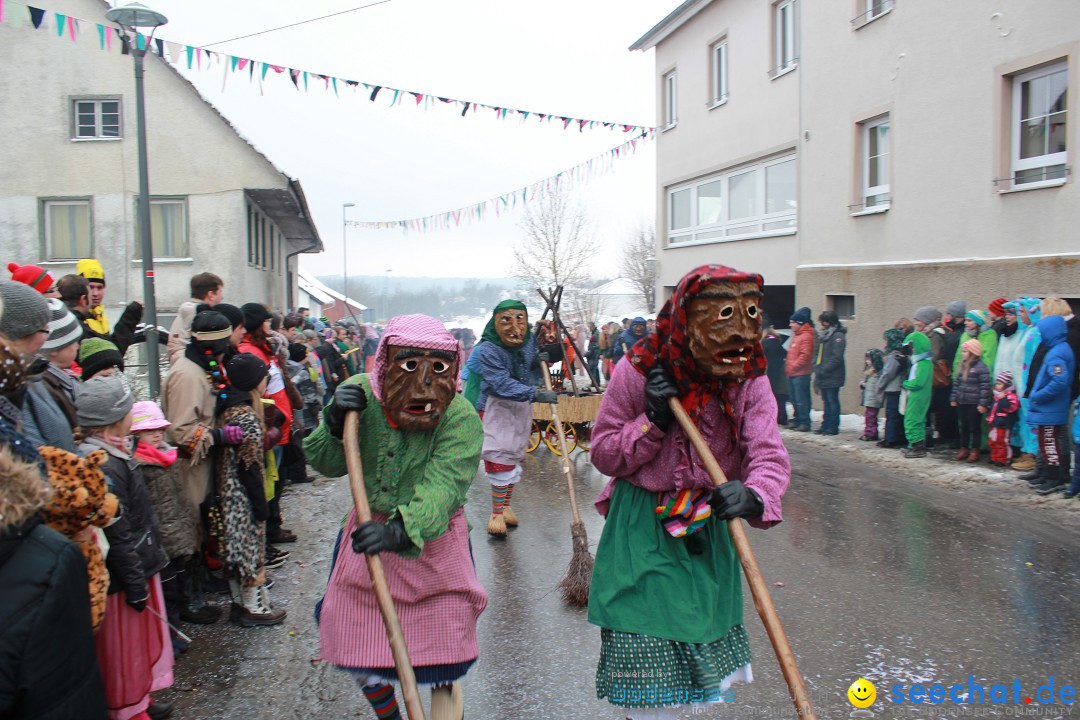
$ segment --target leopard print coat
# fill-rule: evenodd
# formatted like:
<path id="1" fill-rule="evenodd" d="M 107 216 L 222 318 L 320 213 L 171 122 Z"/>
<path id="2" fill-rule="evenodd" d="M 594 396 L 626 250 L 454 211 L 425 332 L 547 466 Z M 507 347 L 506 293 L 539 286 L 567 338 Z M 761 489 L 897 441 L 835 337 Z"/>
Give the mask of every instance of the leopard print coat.
<path id="1" fill-rule="evenodd" d="M 51 502 L 40 511 L 43 520 L 51 527 L 75 542 L 80 548 L 87 562 L 92 625 L 95 633 L 103 620 L 110 577 L 101 548 L 89 527 L 103 528 L 111 523 L 118 510 L 118 498 L 108 491 L 105 474 L 101 467 L 109 457 L 103 450 L 95 450 L 84 458 L 65 450 L 43 445 L 38 449 L 46 464 L 48 477 L 54 491 Z"/>
<path id="2" fill-rule="evenodd" d="M 257 473 L 260 485 L 264 470 L 263 429 L 251 405 L 242 404 L 226 409 L 219 418 L 219 426 L 230 424 L 241 427 L 245 436 L 240 445 L 224 447 L 215 471 L 216 495 L 220 518 L 216 531 L 221 548 L 222 560 L 228 573 L 239 576 L 245 585 L 256 584 L 261 576 L 265 560 L 265 522 L 256 520 L 253 509 L 259 498 L 253 502 L 242 476 L 246 473 Z"/>

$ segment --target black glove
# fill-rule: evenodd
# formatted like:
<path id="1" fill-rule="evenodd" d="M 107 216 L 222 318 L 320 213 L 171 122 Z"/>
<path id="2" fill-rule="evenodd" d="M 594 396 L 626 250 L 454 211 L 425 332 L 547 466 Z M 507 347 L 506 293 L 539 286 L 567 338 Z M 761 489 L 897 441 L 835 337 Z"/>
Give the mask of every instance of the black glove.
<path id="1" fill-rule="evenodd" d="M 343 384 L 337 388 L 330 405 L 326 409 L 325 417 L 330 433 L 337 438 L 342 438 L 344 428 L 345 416 L 348 411 L 363 411 L 367 405 L 366 395 L 362 387 L 356 384 Z"/>
<path id="2" fill-rule="evenodd" d="M 546 352 L 539 352 L 537 356 L 537 362 L 541 362 L 546 364 L 550 364 L 550 355 Z"/>
<path id="3" fill-rule="evenodd" d="M 718 486 L 713 490 L 709 503 L 713 509 L 713 514 L 719 519 L 725 520 L 737 517 L 758 518 L 764 514 L 764 503 L 755 491 L 745 486 L 741 480 L 733 480 Z"/>
<path id="4" fill-rule="evenodd" d="M 668 431 L 674 418 L 674 415 L 668 403 L 669 398 L 678 396 L 678 388 L 663 368 L 655 367 L 648 373 L 645 390 L 647 404 L 646 409 L 646 416 L 652 423 L 664 432 Z"/>
<path id="5" fill-rule="evenodd" d="M 148 599 L 148 594 L 144 589 L 143 596 L 139 599 L 133 600 L 130 593 L 125 593 L 125 600 L 129 607 L 139 613 L 142 613 L 146 607 Z"/>
<path id="6" fill-rule="evenodd" d="M 558 394 L 553 390 L 548 390 L 544 388 L 536 388 L 534 396 L 534 402 L 541 403 L 558 404 Z"/>
<path id="7" fill-rule="evenodd" d="M 375 554 L 385 551 L 398 551 L 408 549 L 412 544 L 401 521 L 394 521 L 386 524 L 374 521 L 369 521 L 362 524 L 351 534 L 353 551 L 359 554 Z"/>

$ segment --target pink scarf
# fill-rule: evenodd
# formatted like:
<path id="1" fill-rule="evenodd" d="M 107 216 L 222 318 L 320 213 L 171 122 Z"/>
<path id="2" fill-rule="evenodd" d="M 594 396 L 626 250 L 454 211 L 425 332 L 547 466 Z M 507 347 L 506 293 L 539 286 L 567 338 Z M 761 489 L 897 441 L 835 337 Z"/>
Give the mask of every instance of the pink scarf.
<path id="1" fill-rule="evenodd" d="M 143 462 L 167 468 L 172 466 L 177 461 L 177 450 L 173 449 L 168 451 L 139 442 L 135 451 L 135 458 Z"/>

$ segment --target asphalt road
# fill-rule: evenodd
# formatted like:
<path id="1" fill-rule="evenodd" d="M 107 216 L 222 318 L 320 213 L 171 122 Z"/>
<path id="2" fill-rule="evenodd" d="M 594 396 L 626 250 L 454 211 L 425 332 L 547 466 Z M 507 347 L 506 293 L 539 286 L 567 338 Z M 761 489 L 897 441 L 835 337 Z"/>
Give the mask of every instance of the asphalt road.
<path id="1" fill-rule="evenodd" d="M 1080 531 L 1037 508 L 1011 503 L 1008 491 L 986 498 L 860 461 L 857 452 L 835 452 L 792 441 L 793 479 L 784 503 L 785 522 L 767 531 L 748 530 L 750 539 L 820 718 L 847 718 L 854 709 L 845 698 L 848 686 L 861 676 L 877 685 L 877 702 L 869 709 L 878 717 L 961 717 L 965 715 L 1068 717 L 1075 706 L 1039 702 L 1034 691 L 1054 678 L 1055 690 L 1080 684 L 1080 610 L 1075 599 L 1080 585 Z M 466 718 L 490 720 L 603 719 L 625 717 L 595 697 L 593 679 L 600 638 L 581 610 L 564 607 L 556 588 L 571 555 L 568 497 L 557 459 L 542 447 L 527 460 L 525 477 L 513 498 L 522 526 L 500 541 L 484 533 L 488 503 L 486 482 L 478 476 L 467 507 L 478 574 L 491 599 L 479 625 L 481 657 L 465 681 Z M 211 626 L 183 626 L 197 641 L 177 663 L 175 686 L 162 697 L 177 702 L 177 718 L 374 718 L 369 707 L 343 673 L 316 661 L 319 638 L 310 611 L 325 585 L 334 533 L 350 501 L 345 480 L 324 479 L 288 491 L 283 500 L 289 526 L 301 536 L 284 568 L 273 572 L 276 584 L 270 595 L 290 613 L 283 627 L 241 629 L 224 622 Z M 692 717 L 759 718 L 796 717 L 776 661 L 746 589 L 746 622 L 755 654 L 753 684 L 736 686 L 733 702 Z M 969 676 L 989 694 L 993 684 L 1009 685 L 1009 705 L 895 704 L 889 701 L 892 686 L 901 685 L 906 698 L 912 684 L 969 685 Z M 606 481 L 575 451 L 579 501 L 593 547 L 603 526 L 590 503 Z M 1013 681 L 1020 680 L 1020 704 L 1012 704 Z"/>

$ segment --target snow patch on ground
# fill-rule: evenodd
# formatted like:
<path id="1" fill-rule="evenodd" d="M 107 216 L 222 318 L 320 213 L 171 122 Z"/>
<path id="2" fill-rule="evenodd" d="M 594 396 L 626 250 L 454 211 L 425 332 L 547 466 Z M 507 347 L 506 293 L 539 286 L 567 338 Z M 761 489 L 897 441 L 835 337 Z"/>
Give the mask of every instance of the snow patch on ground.
<path id="1" fill-rule="evenodd" d="M 781 435 L 786 444 L 819 448 L 824 450 L 852 455 L 862 462 L 902 473 L 909 477 L 961 492 L 979 493 L 987 498 L 1025 507 L 1044 509 L 1062 522 L 1080 528 L 1080 497 L 1067 499 L 1059 492 L 1048 496 L 1038 496 L 1027 482 L 1019 479 L 1019 473 L 1008 468 L 1003 469 L 988 465 L 988 455 L 977 464 L 953 461 L 952 457 L 956 450 L 934 449 L 924 458 L 904 458 L 899 449 L 880 448 L 873 442 L 859 441 L 865 422 L 860 414 L 841 415 L 840 434 L 836 436 L 827 436 L 781 428 Z M 812 411 L 812 427 L 818 427 L 822 416 L 821 411 Z"/>

